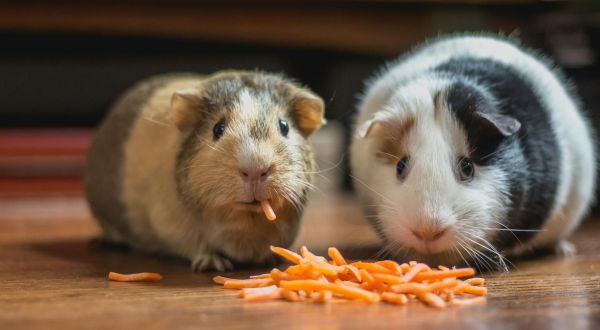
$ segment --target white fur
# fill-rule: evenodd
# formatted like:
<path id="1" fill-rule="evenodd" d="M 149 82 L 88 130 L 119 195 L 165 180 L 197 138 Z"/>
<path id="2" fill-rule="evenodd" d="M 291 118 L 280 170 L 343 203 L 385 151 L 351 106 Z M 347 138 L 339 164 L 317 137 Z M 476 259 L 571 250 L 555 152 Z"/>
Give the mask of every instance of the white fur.
<path id="1" fill-rule="evenodd" d="M 411 240 L 405 229 L 409 226 L 423 225 L 439 217 L 456 229 L 476 226 L 483 229 L 471 229 L 472 234 L 486 236 L 484 228 L 499 228 L 495 221 L 505 211 L 500 208 L 506 198 L 503 174 L 492 169 L 476 168 L 476 177 L 469 189 L 458 183 L 451 174 L 455 163 L 449 158 L 464 147 L 467 139 L 450 120 L 434 121 L 431 113 L 437 111 L 431 101 L 444 82 L 426 71 L 454 57 L 468 56 L 485 59 L 492 59 L 510 66 L 533 84 L 534 89 L 550 112 L 549 117 L 558 139 L 561 156 L 561 172 L 554 207 L 541 232 L 537 233 L 529 246 L 521 246 L 515 252 L 520 252 L 531 247 L 552 245 L 566 238 L 580 222 L 592 199 L 595 181 L 595 155 L 588 126 L 578 112 L 575 105 L 552 73 L 541 63 L 507 42 L 483 36 L 467 36 L 441 40 L 429 45 L 408 56 L 404 61 L 392 66 L 370 85 L 360 106 L 355 136 L 351 150 L 351 161 L 358 193 L 366 209 L 378 214 L 383 230 L 391 244 L 409 246 L 419 250 L 418 243 Z M 375 155 L 376 138 L 361 138 L 370 122 L 387 116 L 391 121 L 415 115 L 419 123 L 403 143 L 410 146 L 412 172 L 401 185 L 395 177 L 395 165 L 383 164 Z M 460 199 L 470 201 L 459 206 L 473 212 L 470 217 L 457 219 L 456 214 Z M 436 242 L 439 248 L 451 246 L 453 237 L 449 236 L 446 241 Z M 463 242 L 478 250 L 485 249 L 472 242 Z M 393 204 L 385 207 L 372 207 L 373 204 Z M 431 253 L 437 246 L 430 246 Z"/>

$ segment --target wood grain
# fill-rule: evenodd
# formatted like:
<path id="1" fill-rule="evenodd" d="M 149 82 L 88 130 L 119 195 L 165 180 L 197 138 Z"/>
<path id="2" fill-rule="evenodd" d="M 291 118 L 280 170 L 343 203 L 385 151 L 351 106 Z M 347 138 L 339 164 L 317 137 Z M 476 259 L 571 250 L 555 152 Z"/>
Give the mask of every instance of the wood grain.
<path id="1" fill-rule="evenodd" d="M 590 221 L 573 237 L 581 254 L 569 259 L 546 258 L 518 263 L 517 269 L 506 275 L 485 275 L 491 293 L 486 305 L 469 308 L 454 308 L 441 311 L 430 309 L 418 304 L 395 306 L 384 304 L 369 305 L 358 302 L 323 304 L 288 303 L 284 302 L 245 303 L 238 298 L 236 292 L 225 290 L 209 281 L 214 274 L 192 274 L 186 262 L 90 244 L 90 239 L 99 231 L 80 196 L 0 200 L 0 328 L 47 329 L 145 328 L 150 329 L 183 328 L 222 329 L 283 329 L 423 328 L 428 327 L 449 329 L 460 328 L 504 329 L 509 328 L 548 329 L 591 329 L 600 325 L 600 257 L 597 253 L 600 243 L 597 239 L 600 229 L 599 221 Z M 371 256 L 377 240 L 362 218 L 354 200 L 348 196 L 315 196 L 309 206 L 297 245 L 308 244 L 317 250 L 332 244 L 343 247 L 341 251 L 363 257 Z M 106 281 L 108 271 L 129 272 L 159 272 L 165 277 L 161 283 L 120 283 Z M 244 269 L 226 275 L 240 277 L 262 271 L 260 269 Z"/>

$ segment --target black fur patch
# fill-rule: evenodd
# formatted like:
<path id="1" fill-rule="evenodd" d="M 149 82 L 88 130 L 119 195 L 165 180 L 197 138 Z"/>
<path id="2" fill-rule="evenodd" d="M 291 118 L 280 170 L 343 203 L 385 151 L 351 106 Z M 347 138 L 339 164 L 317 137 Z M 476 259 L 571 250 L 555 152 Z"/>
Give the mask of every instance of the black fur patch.
<path id="1" fill-rule="evenodd" d="M 556 137 L 548 114 L 549 110 L 544 108 L 527 79 L 514 72 L 509 66 L 487 59 L 461 58 L 449 60 L 434 70 L 457 81 L 448 92 L 447 102 L 450 109 L 466 130 L 473 158 L 477 165 L 497 167 L 508 174 L 511 204 L 504 224 L 510 229 L 541 229 L 552 208 L 559 181 L 561 156 Z M 509 116 L 521 122 L 521 128 L 513 135 L 504 136 L 477 116 L 476 112 Z M 520 232 L 499 231 L 492 243 L 501 251 L 509 249 L 532 238 L 534 232 Z"/>

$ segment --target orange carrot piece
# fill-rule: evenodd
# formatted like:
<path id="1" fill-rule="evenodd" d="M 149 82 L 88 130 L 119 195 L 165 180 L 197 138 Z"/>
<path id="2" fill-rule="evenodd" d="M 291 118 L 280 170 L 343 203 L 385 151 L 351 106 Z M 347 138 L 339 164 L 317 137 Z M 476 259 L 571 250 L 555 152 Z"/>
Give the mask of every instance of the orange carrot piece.
<path id="1" fill-rule="evenodd" d="M 376 273 L 371 275 L 377 280 L 393 285 L 394 284 L 398 284 L 403 282 L 403 278 L 400 276 L 393 275 L 387 274 Z"/>
<path id="2" fill-rule="evenodd" d="M 432 307 L 438 308 L 442 308 L 446 306 L 446 304 L 444 300 L 440 297 L 439 296 L 432 293 L 425 293 L 421 294 L 418 294 L 417 297 L 422 301 L 428 305 Z"/>
<path id="3" fill-rule="evenodd" d="M 221 276 L 217 276 L 213 277 L 213 282 L 219 284 L 223 285 L 226 281 L 232 279 L 230 278 L 229 278 Z"/>
<path id="4" fill-rule="evenodd" d="M 380 299 L 379 295 L 362 289 L 343 285 L 328 283 L 324 283 L 313 280 L 298 280 L 296 281 L 280 281 L 280 287 L 282 288 L 292 290 L 327 290 L 333 293 L 341 295 L 348 298 L 359 299 L 369 302 L 378 302 Z"/>
<path id="5" fill-rule="evenodd" d="M 427 266 L 425 264 L 419 263 L 420 264 L 416 264 L 413 266 L 411 268 L 408 272 L 403 275 L 402 280 L 404 282 L 409 282 L 414 279 L 417 275 L 420 272 L 425 270 Z"/>
<path id="6" fill-rule="evenodd" d="M 229 289 L 237 289 L 250 288 L 263 287 L 268 286 L 273 284 L 273 279 L 248 279 L 244 280 L 232 279 L 228 279 L 223 285 L 224 288 Z"/>
<path id="7" fill-rule="evenodd" d="M 299 295 L 295 291 L 282 289 L 281 294 L 284 299 L 295 302 L 295 301 L 299 301 L 300 299 Z"/>
<path id="8" fill-rule="evenodd" d="M 406 283 L 398 284 L 390 286 L 390 290 L 395 293 L 417 294 L 427 293 L 428 291 L 428 286 L 423 284 L 411 282 Z"/>
<path id="9" fill-rule="evenodd" d="M 320 291 L 315 294 L 312 298 L 315 300 L 313 301 L 325 303 L 331 300 L 333 295 L 332 296 L 332 292 L 327 290 L 323 290 L 325 291 Z"/>
<path id="10" fill-rule="evenodd" d="M 476 286 L 480 286 L 485 284 L 485 279 L 483 278 L 469 278 L 471 279 L 464 280 L 464 283 Z"/>
<path id="11" fill-rule="evenodd" d="M 486 295 L 487 293 L 487 288 L 485 287 L 476 286 L 466 285 L 461 291 L 460 289 L 460 293 L 466 293 L 476 295 Z"/>
<path id="12" fill-rule="evenodd" d="M 302 264 L 290 266 L 286 268 L 285 273 L 292 275 L 301 275 L 305 273 L 310 267 L 311 266 L 307 263 L 308 264 Z"/>
<path id="13" fill-rule="evenodd" d="M 381 300 L 389 303 L 402 305 L 407 303 L 408 299 L 406 295 L 404 294 L 399 294 L 391 292 L 385 292 L 381 294 Z"/>
<path id="14" fill-rule="evenodd" d="M 342 284 L 348 286 L 356 287 L 360 287 L 360 284 L 356 282 L 346 281 L 341 281 Z"/>
<path id="15" fill-rule="evenodd" d="M 427 280 L 431 281 L 434 280 L 440 280 L 445 278 L 454 277 L 458 278 L 459 277 L 465 277 L 472 276 L 476 273 L 473 268 L 458 268 L 460 269 L 455 269 L 444 271 L 426 271 L 416 274 L 413 278 L 414 281 L 419 282 Z"/>
<path id="16" fill-rule="evenodd" d="M 278 288 L 275 285 L 261 288 L 255 288 L 251 291 L 244 294 L 243 296 L 245 301 L 251 302 L 269 300 L 277 299 L 281 298 L 281 293 L 282 289 Z M 241 291 L 248 290 L 247 288 Z"/>
<path id="17" fill-rule="evenodd" d="M 375 283 L 375 279 L 373 275 L 369 273 L 366 269 L 360 269 L 360 274 L 363 280 L 363 282 L 374 283 Z"/>
<path id="18" fill-rule="evenodd" d="M 349 299 L 357 299 L 369 302 L 383 301 L 394 304 L 405 304 L 411 299 L 418 299 L 428 306 L 442 308 L 449 305 L 466 306 L 482 303 L 486 301 L 483 295 L 487 294 L 484 278 L 471 278 L 461 281 L 456 278 L 471 276 L 476 272 L 471 268 L 450 268 L 440 265 L 434 271 L 427 265 L 413 261 L 401 264 L 388 260 L 373 262 L 364 262 L 360 261 L 348 264 L 339 251 L 332 247 L 327 250 L 331 260 L 315 255 L 303 245 L 299 254 L 281 248 L 271 247 L 273 252 L 295 263 L 284 271 L 274 268 L 268 273 L 251 276 L 247 281 L 217 276 L 213 278 L 214 282 L 221 284 L 226 288 L 240 288 L 240 295 L 247 301 L 261 301 L 277 299 L 296 301 L 329 302 L 334 296 Z M 472 294 L 479 297 L 469 298 Z"/>
<path id="19" fill-rule="evenodd" d="M 437 282 L 427 285 L 426 290 L 428 292 L 437 292 L 442 290 L 445 289 L 456 287 L 457 283 L 457 279 L 449 279 L 451 280 L 446 280 Z"/>
<path id="20" fill-rule="evenodd" d="M 350 264 L 360 269 L 365 269 L 371 273 L 375 273 L 392 274 L 392 271 L 385 267 L 381 265 L 374 263 L 370 263 L 366 262 L 358 261 Z"/>
<path id="21" fill-rule="evenodd" d="M 265 199 L 260 202 L 261 207 L 265 216 L 268 220 L 273 221 L 276 219 L 276 215 L 269 201 Z"/>
<path id="22" fill-rule="evenodd" d="M 302 246 L 300 250 L 300 253 L 302 257 L 310 260 L 324 262 L 326 263 L 327 262 L 326 258 L 322 257 L 323 256 L 318 256 L 314 254 L 310 251 L 308 249 L 306 246 Z"/>
<path id="23" fill-rule="evenodd" d="M 271 286 L 260 287 L 248 288 L 242 288 L 240 291 L 240 295 L 241 297 L 245 297 L 246 295 L 257 294 L 269 293 L 277 289 L 277 286 L 273 285 L 269 285 Z"/>
<path id="24" fill-rule="evenodd" d="M 341 266 L 343 267 L 349 271 L 355 278 L 358 282 L 362 282 L 361 274 L 360 270 L 356 267 L 352 265 L 345 265 Z"/>
<path id="25" fill-rule="evenodd" d="M 379 261 L 375 263 L 378 264 L 387 268 L 391 271 L 392 271 L 392 274 L 397 275 L 402 275 L 403 273 L 402 269 L 401 269 L 399 264 L 391 260 L 382 260 L 384 261 Z"/>
<path id="26" fill-rule="evenodd" d="M 310 262 L 312 269 L 316 270 L 326 275 L 331 276 L 335 276 L 339 273 L 344 271 L 347 269 L 340 266 L 332 265 L 328 263 L 320 261 L 314 261 L 314 260 Z"/>
<path id="27" fill-rule="evenodd" d="M 371 291 L 377 289 L 378 287 L 376 282 L 362 282 L 359 286 L 360 288 Z"/>
<path id="28" fill-rule="evenodd" d="M 124 274 L 113 272 L 109 272 L 108 279 L 114 281 L 128 282 L 137 281 L 159 281 L 163 278 L 160 274 L 156 273 L 151 273 L 147 272 L 128 274 Z"/>
<path id="29" fill-rule="evenodd" d="M 334 261 L 336 265 L 340 266 L 345 265 L 347 265 L 347 262 L 337 248 L 333 247 L 329 247 L 328 250 L 328 254 L 330 258 Z"/>
<path id="30" fill-rule="evenodd" d="M 404 263 L 400 265 L 400 269 L 401 269 L 403 274 L 405 274 L 412 268 L 406 263 Z"/>
<path id="31" fill-rule="evenodd" d="M 295 264 L 299 264 L 302 258 L 299 254 L 283 248 L 272 246 L 270 246 L 271 251 L 276 254 L 290 261 Z"/>

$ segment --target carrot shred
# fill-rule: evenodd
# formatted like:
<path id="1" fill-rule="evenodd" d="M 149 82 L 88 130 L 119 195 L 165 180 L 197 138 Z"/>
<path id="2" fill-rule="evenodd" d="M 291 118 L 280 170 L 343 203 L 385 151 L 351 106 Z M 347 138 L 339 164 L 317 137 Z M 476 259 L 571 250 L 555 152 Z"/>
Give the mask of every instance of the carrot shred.
<path id="1" fill-rule="evenodd" d="M 308 249 L 306 246 L 302 246 L 300 250 L 300 253 L 302 257 L 307 259 L 309 260 L 323 262 L 327 262 L 326 258 L 319 256 L 317 256 L 310 251 Z"/>
<path id="2" fill-rule="evenodd" d="M 476 286 L 480 286 L 485 284 L 485 279 L 481 278 L 472 278 L 465 280 L 464 283 Z"/>
<path id="3" fill-rule="evenodd" d="M 375 283 L 375 277 L 371 274 L 365 269 L 360 269 L 360 271 L 359 271 L 361 276 L 364 280 L 366 282 L 371 283 Z"/>
<path id="4" fill-rule="evenodd" d="M 403 294 L 399 294 L 391 292 L 385 292 L 381 294 L 381 300 L 389 303 L 402 305 L 407 304 L 408 300 L 407 296 Z"/>
<path id="5" fill-rule="evenodd" d="M 325 283 L 313 280 L 298 280 L 294 281 L 281 281 L 279 286 L 285 289 L 296 290 L 328 290 L 348 298 L 364 300 L 368 302 L 376 302 L 380 300 L 379 295 L 362 289 L 339 284 Z"/>
<path id="6" fill-rule="evenodd" d="M 162 280 L 162 276 L 157 273 L 151 273 L 147 272 L 128 274 L 124 274 L 113 272 L 109 272 L 108 279 L 112 281 L 130 282 L 137 281 L 158 281 Z"/>
<path id="7" fill-rule="evenodd" d="M 421 294 L 418 294 L 419 299 L 428 305 L 432 307 L 439 308 L 444 308 L 446 305 L 445 301 L 440 297 L 439 296 L 432 293 L 425 293 Z"/>
<path id="8" fill-rule="evenodd" d="M 289 301 L 293 301 L 293 302 L 301 300 L 297 292 L 290 290 L 282 289 L 281 294 L 283 298 Z"/>
<path id="9" fill-rule="evenodd" d="M 328 249 L 328 253 L 329 257 L 333 260 L 335 264 L 339 266 L 346 265 L 348 264 L 337 248 L 333 247 L 329 247 Z"/>
<path id="10" fill-rule="evenodd" d="M 347 269 L 354 277 L 358 282 L 362 282 L 362 276 L 360 270 L 356 267 L 352 265 L 343 265 L 343 267 Z"/>
<path id="11" fill-rule="evenodd" d="M 213 282 L 219 284 L 223 285 L 226 281 L 230 279 L 222 276 L 217 276 L 213 277 Z"/>
<path id="12" fill-rule="evenodd" d="M 281 293 L 282 289 L 274 285 L 258 288 L 246 288 L 241 290 L 242 294 L 241 294 L 245 301 L 258 301 L 278 299 L 281 297 Z"/>
<path id="13" fill-rule="evenodd" d="M 268 220 L 272 221 L 276 220 L 276 215 L 269 201 L 270 200 L 264 200 L 260 201 L 260 204 L 262 209 L 265 216 Z"/>
<path id="14" fill-rule="evenodd" d="M 487 293 L 487 288 L 484 287 L 467 285 L 461 290 L 459 291 L 462 293 L 466 293 L 476 295 L 486 295 Z"/>
<path id="15" fill-rule="evenodd" d="M 403 274 L 405 274 L 409 271 L 411 267 L 406 263 L 404 263 L 400 265 L 400 269 L 401 269 Z"/>
<path id="16" fill-rule="evenodd" d="M 378 264 L 387 268 L 394 274 L 397 275 L 402 275 L 403 273 L 402 269 L 401 269 L 399 264 L 391 260 L 382 260 L 384 261 L 379 261 L 375 263 Z"/>
<path id="17" fill-rule="evenodd" d="M 392 271 L 385 267 L 381 265 L 374 263 L 370 263 L 359 261 L 357 262 L 356 262 L 350 264 L 360 269 L 365 269 L 371 273 L 377 273 L 392 274 Z"/>
<path id="18" fill-rule="evenodd" d="M 404 283 L 400 284 L 392 285 L 390 289 L 392 292 L 399 293 L 414 294 L 427 293 L 427 289 L 428 289 L 427 285 L 426 285 L 419 283 L 410 282 L 408 283 Z"/>
<path id="19" fill-rule="evenodd" d="M 286 249 L 280 247 L 270 246 L 270 250 L 276 254 L 290 261 L 295 264 L 299 264 L 302 258 L 299 254 L 296 253 Z"/>
<path id="20" fill-rule="evenodd" d="M 240 291 L 240 295 L 241 297 L 245 297 L 247 295 L 258 294 L 269 293 L 277 289 L 277 286 L 273 285 L 269 285 L 271 286 L 262 287 L 242 288 Z"/>
<path id="21" fill-rule="evenodd" d="M 325 303 L 341 299 L 360 300 L 372 303 L 380 301 L 400 305 L 406 304 L 411 300 L 418 300 L 430 307 L 439 308 L 450 306 L 466 306 L 479 304 L 485 301 L 487 290 L 484 279 L 472 277 L 476 272 L 471 268 L 449 268 L 441 265 L 434 269 L 425 264 L 414 261 L 400 264 L 391 260 L 371 262 L 358 261 L 349 263 L 336 248 L 331 247 L 326 251 L 331 260 L 314 254 L 304 245 L 300 250 L 300 254 L 281 248 L 272 246 L 271 250 L 276 254 L 292 262 L 285 270 L 274 268 L 268 273 L 251 276 L 247 279 L 235 279 L 219 276 L 212 278 L 215 283 L 222 284 L 224 288 L 239 289 L 241 298 L 249 302 L 267 301 L 278 299 L 293 302 L 301 301 Z M 471 277 L 464 280 L 458 278 Z"/>
<path id="22" fill-rule="evenodd" d="M 398 284 L 403 282 L 403 278 L 400 276 L 392 275 L 388 274 L 374 273 L 376 274 L 372 274 L 372 275 L 376 280 L 390 284 Z"/>
<path id="23" fill-rule="evenodd" d="M 273 284 L 273 279 L 248 279 L 244 280 L 234 279 L 227 279 L 223 285 L 224 288 L 229 289 L 238 289 L 249 288 L 264 287 Z"/>
<path id="24" fill-rule="evenodd" d="M 409 282 L 415 278 L 419 272 L 423 271 L 428 267 L 424 264 L 415 264 L 415 265 L 411 267 L 411 268 L 402 278 L 402 282 Z"/>
<path id="25" fill-rule="evenodd" d="M 454 277 L 462 277 L 473 276 L 475 273 L 474 269 L 470 268 L 462 268 L 458 269 L 453 269 L 445 271 L 434 271 L 436 270 L 429 271 L 425 271 L 414 275 L 414 281 L 436 280 L 440 280 L 445 278 Z"/>

